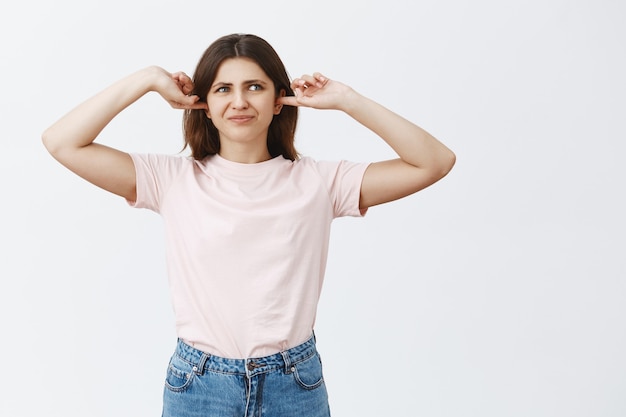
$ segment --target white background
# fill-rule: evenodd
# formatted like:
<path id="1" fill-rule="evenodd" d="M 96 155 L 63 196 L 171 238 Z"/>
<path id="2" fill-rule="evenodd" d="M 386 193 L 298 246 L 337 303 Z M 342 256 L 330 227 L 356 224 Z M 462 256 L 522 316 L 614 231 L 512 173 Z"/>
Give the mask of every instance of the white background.
<path id="1" fill-rule="evenodd" d="M 163 258 L 164 246 L 160 219 L 155 213 L 128 208 L 125 202 L 78 179 L 49 156 L 39 140 L 42 131 L 72 107 L 128 73 L 151 64 L 191 73 L 202 52 L 216 37 L 233 32 L 254 32 L 276 47 L 292 76 L 318 71 L 342 81 L 426 128 L 455 151 L 458 163 L 447 178 L 412 197 L 370 210 L 365 219 L 341 219 L 335 222 L 326 282 L 319 310 L 317 332 L 334 416 L 575 416 L 616 417 L 626 415 L 626 278 L 625 233 L 626 3 L 618 0 L 468 1 L 194 1 L 5 1 L 0 8 L 1 75 L 0 174 L 2 197 L 0 224 L 0 370 L 0 416 L 159 416 L 162 382 L 175 339 Z M 344 114 L 304 109 L 296 142 L 299 151 L 319 159 L 382 160 L 393 156 L 381 141 Z M 177 153 L 181 147 L 181 115 L 155 95 L 147 95 L 111 123 L 98 140 L 128 151 Z"/>

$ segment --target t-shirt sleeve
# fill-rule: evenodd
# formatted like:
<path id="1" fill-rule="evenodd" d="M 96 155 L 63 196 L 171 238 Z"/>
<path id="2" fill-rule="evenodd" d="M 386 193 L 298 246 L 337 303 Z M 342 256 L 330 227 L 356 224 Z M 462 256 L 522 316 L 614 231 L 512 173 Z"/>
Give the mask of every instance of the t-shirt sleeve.
<path id="1" fill-rule="evenodd" d="M 352 216 L 357 217 L 364 216 L 368 209 L 361 210 L 359 206 L 361 187 L 363 176 L 370 163 L 359 163 L 342 160 L 338 162 L 333 162 L 323 161 L 317 162 L 317 169 L 326 185 L 334 212 L 334 217 Z"/>
<path id="2" fill-rule="evenodd" d="M 181 157 L 153 154 L 134 154 L 130 154 L 134 164 L 136 173 L 136 201 L 128 201 L 129 206 L 137 208 L 145 208 L 159 213 L 162 200 L 172 180 L 176 177 L 183 167 L 185 159 Z"/>

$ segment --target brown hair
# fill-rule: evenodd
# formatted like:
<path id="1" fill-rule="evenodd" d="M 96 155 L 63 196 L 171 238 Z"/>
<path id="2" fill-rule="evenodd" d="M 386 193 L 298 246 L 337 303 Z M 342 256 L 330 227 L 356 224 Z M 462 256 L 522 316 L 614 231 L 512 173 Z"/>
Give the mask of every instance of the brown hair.
<path id="1" fill-rule="evenodd" d="M 206 101 L 209 89 L 214 81 L 219 67 L 224 60 L 237 57 L 245 57 L 254 60 L 274 83 L 276 98 L 283 89 L 288 97 L 294 95 L 285 66 L 276 52 L 270 44 L 258 36 L 249 34 L 231 34 L 219 38 L 210 45 L 204 53 L 198 63 L 193 77 L 194 87 L 192 94 L 200 96 L 200 101 Z M 213 155 L 219 152 L 220 148 L 219 132 L 211 120 L 206 115 L 204 110 L 188 110 L 183 113 L 183 130 L 185 142 L 185 148 L 190 147 L 193 159 L 200 160 L 209 155 Z M 299 110 L 294 106 L 283 106 L 281 112 L 274 116 L 268 130 L 267 145 L 269 153 L 273 157 L 281 155 L 285 158 L 293 161 L 299 157 L 294 145 L 294 138 Z"/>

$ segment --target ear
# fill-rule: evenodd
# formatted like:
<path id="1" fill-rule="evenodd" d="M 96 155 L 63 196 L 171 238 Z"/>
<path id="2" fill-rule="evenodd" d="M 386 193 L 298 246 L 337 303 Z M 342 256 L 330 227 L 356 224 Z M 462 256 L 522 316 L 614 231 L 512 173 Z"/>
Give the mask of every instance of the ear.
<path id="1" fill-rule="evenodd" d="M 281 110 L 282 110 L 283 104 L 277 103 L 275 103 L 274 111 L 274 115 L 276 115 L 280 114 Z M 284 97 L 286 96 L 286 91 L 283 89 L 281 89 L 277 98 Z"/>
<path id="2" fill-rule="evenodd" d="M 209 119 L 211 119 L 210 112 L 208 108 L 205 111 L 206 117 Z"/>

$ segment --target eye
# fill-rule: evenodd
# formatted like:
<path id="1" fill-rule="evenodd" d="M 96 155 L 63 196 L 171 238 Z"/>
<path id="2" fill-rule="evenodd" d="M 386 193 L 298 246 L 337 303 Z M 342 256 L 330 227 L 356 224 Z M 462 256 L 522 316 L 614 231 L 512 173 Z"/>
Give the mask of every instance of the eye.
<path id="1" fill-rule="evenodd" d="M 254 91 L 259 91 L 263 89 L 263 87 L 259 84 L 251 84 L 249 88 L 249 90 Z"/>
<path id="2" fill-rule="evenodd" d="M 222 87 L 218 87 L 215 91 L 217 93 L 224 93 L 229 91 L 229 87 L 225 86 L 220 86 Z"/>

